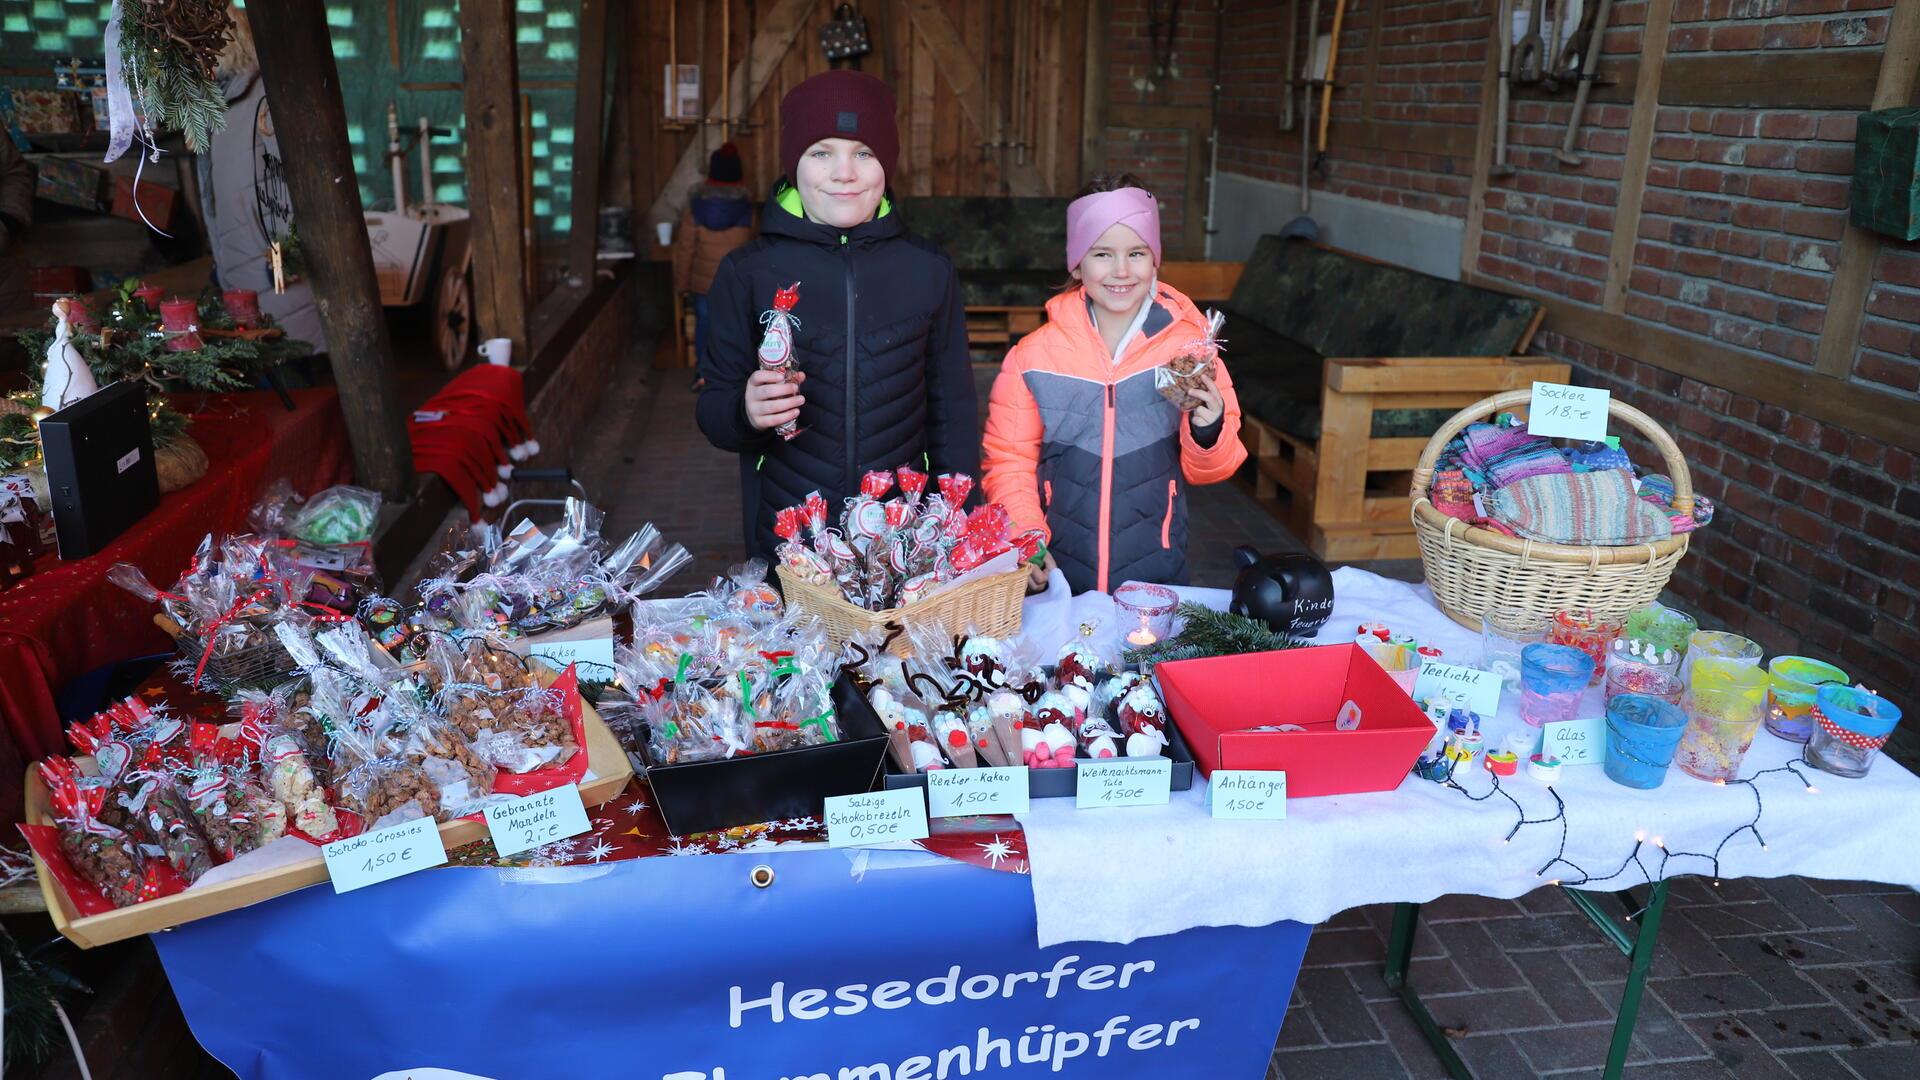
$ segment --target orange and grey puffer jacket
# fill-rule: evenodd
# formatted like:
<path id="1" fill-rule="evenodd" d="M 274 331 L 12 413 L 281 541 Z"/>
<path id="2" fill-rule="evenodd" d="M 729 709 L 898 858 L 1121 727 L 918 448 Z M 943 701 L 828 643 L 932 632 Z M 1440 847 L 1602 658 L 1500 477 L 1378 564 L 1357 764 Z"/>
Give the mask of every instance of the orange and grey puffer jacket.
<path id="1" fill-rule="evenodd" d="M 1154 370 L 1206 335 L 1207 321 L 1188 298 L 1165 284 L 1156 284 L 1146 317 L 1115 363 L 1093 320 L 1082 287 L 1055 296 L 1047 305 L 1048 321 L 1009 351 L 992 391 L 984 444 L 984 496 L 1007 507 L 1018 529 L 1046 530 L 1050 550 L 1074 591 L 1109 590 L 1127 580 L 1184 584 L 1186 577 L 1187 512 L 1184 486 L 1227 480 L 1247 458 L 1239 437 L 1240 410 L 1224 365 L 1216 364 L 1216 384 L 1225 401 L 1221 425 L 1210 447 L 1196 441 L 1189 421 L 1155 386 Z"/>

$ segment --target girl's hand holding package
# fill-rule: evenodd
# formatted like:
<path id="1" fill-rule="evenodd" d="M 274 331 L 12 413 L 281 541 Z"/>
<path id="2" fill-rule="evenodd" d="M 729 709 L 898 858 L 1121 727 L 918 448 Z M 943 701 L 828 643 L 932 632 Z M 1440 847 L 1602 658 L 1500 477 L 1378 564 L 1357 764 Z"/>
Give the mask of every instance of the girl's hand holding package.
<path id="1" fill-rule="evenodd" d="M 1198 402 L 1190 413 L 1192 426 L 1196 428 L 1205 428 L 1219 420 L 1223 414 L 1224 406 L 1223 397 L 1215 385 L 1213 376 L 1210 372 L 1192 387 L 1191 394 Z"/>
<path id="2" fill-rule="evenodd" d="M 746 385 L 744 403 L 746 414 L 753 427 L 759 430 L 770 430 L 790 421 L 797 420 L 805 400 L 798 389 L 806 377 L 804 372 L 794 371 L 790 375 L 778 371 L 760 370 L 750 376 Z"/>
<path id="3" fill-rule="evenodd" d="M 1027 586 L 1027 593 L 1032 594 L 1046 591 L 1048 580 L 1048 574 L 1055 569 L 1056 564 L 1051 553 L 1046 553 L 1041 563 L 1029 565 L 1029 580 Z"/>

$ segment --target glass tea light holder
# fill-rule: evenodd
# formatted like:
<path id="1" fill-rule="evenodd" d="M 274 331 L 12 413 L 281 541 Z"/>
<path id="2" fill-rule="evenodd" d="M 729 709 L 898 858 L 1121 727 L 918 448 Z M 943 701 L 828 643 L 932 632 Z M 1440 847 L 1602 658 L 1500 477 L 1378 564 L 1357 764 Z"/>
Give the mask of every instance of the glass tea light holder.
<path id="1" fill-rule="evenodd" d="M 1598 684 L 1604 671 L 1612 643 L 1621 634 L 1622 621 L 1598 615 L 1589 609 L 1571 609 L 1557 612 L 1549 622 L 1546 637 L 1548 643 L 1576 648 L 1587 655 L 1593 662 L 1590 678 L 1592 684 Z"/>
<path id="2" fill-rule="evenodd" d="M 1128 628 L 1127 641 L 1133 646 L 1147 646 L 1172 635 L 1174 616 L 1179 602 L 1177 594 L 1170 588 L 1163 585 L 1131 581 L 1121 584 L 1112 594 L 1120 626 Z"/>
<path id="3" fill-rule="evenodd" d="M 1676 657 L 1671 666 L 1616 647 L 1609 656 L 1605 680 L 1604 699 L 1609 702 L 1619 694 L 1630 693 L 1659 698 L 1676 705 L 1682 704 L 1686 686 L 1677 674 L 1678 661 Z M 1628 643 L 1622 638 L 1614 644 L 1620 646 Z"/>
<path id="4" fill-rule="evenodd" d="M 1607 737 L 1603 768 L 1608 778 L 1626 787 L 1645 790 L 1660 787 L 1672 762 L 1676 748 L 1687 726 L 1687 716 L 1682 709 L 1668 702 L 1644 696 L 1627 694 L 1616 697 L 1607 707 Z"/>
<path id="5" fill-rule="evenodd" d="M 1767 665 L 1770 682 L 1766 721 L 1767 730 L 1778 737 L 1800 743 L 1807 743 L 1813 724 L 1811 717 L 1819 687 L 1828 684 L 1847 684 L 1851 681 L 1846 673 L 1833 665 L 1807 657 L 1784 655 L 1774 657 Z"/>
<path id="6" fill-rule="evenodd" d="M 1517 693 L 1521 691 L 1521 653 L 1525 646 L 1545 641 L 1544 627 L 1537 618 L 1519 608 L 1491 608 L 1482 616 L 1482 668 L 1501 676 L 1504 692 Z"/>
<path id="7" fill-rule="evenodd" d="M 1521 713 L 1524 721 L 1534 727 L 1576 719 L 1581 697 L 1589 684 L 1594 667 L 1593 659 L 1578 648 L 1548 643 L 1527 645 L 1522 651 L 1522 688 Z"/>
<path id="8" fill-rule="evenodd" d="M 1730 782 L 1737 778 L 1739 768 L 1763 719 L 1769 678 L 1760 668 L 1721 658 L 1704 658 L 1695 665 L 1686 705 L 1688 723 L 1674 756 L 1674 763 L 1689 775 L 1707 781 Z"/>
<path id="9" fill-rule="evenodd" d="M 1890 701 L 1866 689 L 1838 684 L 1828 684 L 1818 687 L 1809 740 L 1803 753 L 1806 761 L 1815 767 L 1838 776 L 1852 778 L 1863 777 L 1901 718 L 1903 712 Z"/>
<path id="10" fill-rule="evenodd" d="M 1737 634 L 1717 631 L 1696 631 L 1690 638 L 1683 662 L 1683 676 L 1690 684 L 1692 680 L 1691 670 L 1697 661 L 1704 658 L 1724 658 L 1738 663 L 1756 666 L 1762 661 L 1763 649 L 1757 642 Z"/>
<path id="11" fill-rule="evenodd" d="M 1690 638 L 1698 629 L 1697 621 L 1686 613 L 1657 603 L 1653 603 L 1629 613 L 1624 622 L 1622 637 L 1632 642 L 1637 642 L 1661 652 L 1672 651 L 1679 657 L 1684 657 Z"/>

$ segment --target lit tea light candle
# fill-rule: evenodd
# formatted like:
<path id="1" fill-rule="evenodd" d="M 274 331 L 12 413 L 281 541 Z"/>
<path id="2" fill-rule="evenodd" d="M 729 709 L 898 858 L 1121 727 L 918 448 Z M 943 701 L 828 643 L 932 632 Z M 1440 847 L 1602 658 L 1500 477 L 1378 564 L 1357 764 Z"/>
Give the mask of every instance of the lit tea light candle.
<path id="1" fill-rule="evenodd" d="M 1159 639 L 1149 630 L 1147 616 L 1143 614 L 1138 627 L 1127 635 L 1126 639 L 1130 645 L 1137 647 L 1146 647 L 1155 644 Z"/>

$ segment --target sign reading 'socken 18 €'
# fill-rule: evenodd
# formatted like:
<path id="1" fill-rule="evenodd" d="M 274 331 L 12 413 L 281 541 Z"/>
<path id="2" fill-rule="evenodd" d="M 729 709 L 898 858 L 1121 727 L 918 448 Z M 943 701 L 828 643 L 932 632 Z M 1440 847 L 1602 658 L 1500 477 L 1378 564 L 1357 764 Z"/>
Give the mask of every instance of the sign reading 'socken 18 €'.
<path id="1" fill-rule="evenodd" d="M 1610 390 L 1539 382 L 1533 382 L 1527 428 L 1528 434 L 1599 442 L 1605 438 L 1610 404 Z"/>

